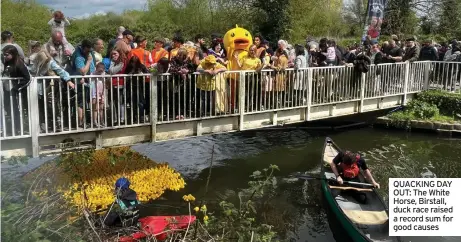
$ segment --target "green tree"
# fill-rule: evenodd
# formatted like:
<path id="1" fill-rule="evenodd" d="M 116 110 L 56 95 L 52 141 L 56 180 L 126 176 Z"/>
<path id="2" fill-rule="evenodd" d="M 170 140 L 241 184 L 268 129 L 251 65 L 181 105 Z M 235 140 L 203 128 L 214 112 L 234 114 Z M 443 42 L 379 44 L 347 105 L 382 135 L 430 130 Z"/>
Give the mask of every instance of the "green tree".
<path id="1" fill-rule="evenodd" d="M 48 40 L 51 36 L 51 28 L 46 24 L 51 18 L 51 10 L 34 1 L 22 0 L 15 1 L 9 0 L 2 0 L 1 3 L 1 31 L 7 30 L 14 33 L 15 40 L 20 46 L 27 47 L 29 40 L 37 40 L 43 42 Z"/>
<path id="2" fill-rule="evenodd" d="M 449 38 L 458 37 L 456 38 L 461 38 L 461 0 L 442 0 L 442 9 L 440 19 L 439 28 L 439 32 L 445 36 Z"/>

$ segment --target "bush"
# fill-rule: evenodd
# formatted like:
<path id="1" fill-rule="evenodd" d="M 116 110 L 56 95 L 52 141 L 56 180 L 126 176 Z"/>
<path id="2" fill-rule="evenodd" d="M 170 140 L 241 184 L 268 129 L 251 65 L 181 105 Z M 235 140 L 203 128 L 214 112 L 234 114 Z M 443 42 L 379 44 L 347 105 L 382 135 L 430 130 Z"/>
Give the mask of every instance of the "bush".
<path id="1" fill-rule="evenodd" d="M 439 110 L 436 105 L 429 103 L 416 99 L 410 102 L 407 107 L 409 112 L 411 112 L 416 118 L 421 119 L 430 119 L 434 117 L 439 115 Z"/>
<path id="2" fill-rule="evenodd" d="M 427 102 L 425 103 L 436 105 L 439 109 L 441 114 L 451 116 L 461 113 L 461 94 L 453 93 L 437 90 L 431 90 L 425 91 L 417 94 L 416 99 L 422 102 Z"/>

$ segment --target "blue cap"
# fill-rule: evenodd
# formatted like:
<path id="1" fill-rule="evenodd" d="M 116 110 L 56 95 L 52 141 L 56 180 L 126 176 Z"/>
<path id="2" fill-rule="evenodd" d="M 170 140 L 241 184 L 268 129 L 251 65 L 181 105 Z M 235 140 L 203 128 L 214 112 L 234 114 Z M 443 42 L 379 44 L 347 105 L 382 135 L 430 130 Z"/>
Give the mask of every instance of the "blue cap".
<path id="1" fill-rule="evenodd" d="M 117 188 L 126 189 L 124 188 L 129 188 L 130 184 L 129 180 L 127 178 L 123 177 L 118 179 L 117 180 L 115 184 L 115 187 Z"/>

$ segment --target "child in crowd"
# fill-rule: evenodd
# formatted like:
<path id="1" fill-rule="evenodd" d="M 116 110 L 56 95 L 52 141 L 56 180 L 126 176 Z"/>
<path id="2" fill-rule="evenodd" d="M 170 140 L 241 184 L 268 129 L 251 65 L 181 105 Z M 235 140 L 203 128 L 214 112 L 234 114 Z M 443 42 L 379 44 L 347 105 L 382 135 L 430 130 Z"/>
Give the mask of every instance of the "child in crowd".
<path id="1" fill-rule="evenodd" d="M 95 126 L 100 128 L 105 126 L 101 123 L 104 123 L 104 102 L 105 98 L 104 91 L 105 91 L 103 77 L 101 78 L 96 78 L 96 80 L 95 81 L 92 77 L 91 84 L 91 89 L 93 109 L 93 114 L 94 122 Z M 105 71 L 105 67 L 104 63 L 100 62 L 96 65 L 96 70 L 90 75 L 105 76 L 106 72 Z"/>
<path id="2" fill-rule="evenodd" d="M 67 44 L 67 40 L 65 34 L 65 27 L 69 26 L 71 24 L 70 23 L 67 18 L 65 18 L 64 14 L 60 11 L 56 11 L 53 13 L 53 17 L 48 23 L 51 27 L 51 33 L 58 31 L 62 33 L 63 39 L 63 43 L 66 44 Z"/>
<path id="3" fill-rule="evenodd" d="M 328 45 L 326 55 L 326 61 L 328 66 L 335 65 L 336 65 L 336 51 L 335 46 L 330 42 L 332 41 L 328 41 L 327 43 Z"/>

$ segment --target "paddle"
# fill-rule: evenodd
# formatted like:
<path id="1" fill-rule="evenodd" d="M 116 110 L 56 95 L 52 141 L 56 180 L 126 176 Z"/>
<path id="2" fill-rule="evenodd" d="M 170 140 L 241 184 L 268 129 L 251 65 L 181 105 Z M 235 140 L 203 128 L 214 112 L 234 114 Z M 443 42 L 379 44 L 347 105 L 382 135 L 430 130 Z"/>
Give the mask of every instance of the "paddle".
<path id="1" fill-rule="evenodd" d="M 310 180 L 320 180 L 333 181 L 337 181 L 333 179 L 324 178 L 320 177 L 316 177 L 303 174 L 294 175 L 294 176 L 299 179 Z M 373 188 L 374 187 L 372 184 L 356 182 L 348 181 L 343 181 L 343 184 L 353 185 L 357 186 L 361 186 Z"/>

